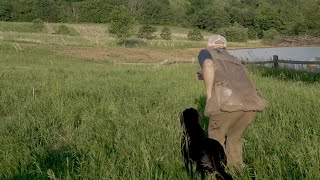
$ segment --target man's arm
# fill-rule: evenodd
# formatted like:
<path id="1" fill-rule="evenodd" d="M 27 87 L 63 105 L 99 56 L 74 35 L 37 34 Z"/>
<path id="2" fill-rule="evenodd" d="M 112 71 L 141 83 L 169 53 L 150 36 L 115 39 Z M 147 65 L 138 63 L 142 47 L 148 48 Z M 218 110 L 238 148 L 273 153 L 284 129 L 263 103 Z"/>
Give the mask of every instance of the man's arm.
<path id="1" fill-rule="evenodd" d="M 211 96 L 213 86 L 214 78 L 214 71 L 212 57 L 209 51 L 205 49 L 204 49 L 200 51 L 198 58 L 199 63 L 202 70 L 197 73 L 198 75 L 198 79 L 200 80 L 204 80 L 205 85 L 207 101 Z"/>
<path id="2" fill-rule="evenodd" d="M 208 100 L 210 99 L 214 82 L 214 70 L 213 63 L 212 59 L 206 59 L 203 63 L 203 68 L 202 66 L 203 72 L 203 77 L 205 85 L 206 93 L 206 100 Z"/>

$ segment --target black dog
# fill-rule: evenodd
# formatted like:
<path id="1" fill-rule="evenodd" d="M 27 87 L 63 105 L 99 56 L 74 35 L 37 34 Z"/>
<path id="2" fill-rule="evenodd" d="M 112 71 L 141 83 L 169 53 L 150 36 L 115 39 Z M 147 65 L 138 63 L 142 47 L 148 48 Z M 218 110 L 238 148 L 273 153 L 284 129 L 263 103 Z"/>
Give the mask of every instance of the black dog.
<path id="1" fill-rule="evenodd" d="M 200 125 L 201 123 L 201 117 L 197 110 L 190 108 L 182 112 L 181 119 L 181 124 L 184 129 L 183 136 L 181 142 L 181 148 L 182 154 L 184 158 L 185 165 L 187 172 L 193 180 L 194 177 L 193 172 L 193 160 L 196 164 L 196 171 L 200 173 L 201 179 L 205 178 L 206 174 L 216 172 L 216 179 L 232 180 L 231 176 L 225 172 L 225 168 L 224 168 L 227 163 L 227 158 L 223 148 L 221 144 L 217 141 L 213 139 L 208 138 L 206 134 Z"/>

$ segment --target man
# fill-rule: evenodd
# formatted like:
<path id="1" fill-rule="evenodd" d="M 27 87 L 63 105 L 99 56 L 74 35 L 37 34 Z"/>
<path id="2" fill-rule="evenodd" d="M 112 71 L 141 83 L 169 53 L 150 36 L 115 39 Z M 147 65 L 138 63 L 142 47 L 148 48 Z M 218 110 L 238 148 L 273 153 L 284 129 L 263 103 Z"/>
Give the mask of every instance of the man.
<path id="1" fill-rule="evenodd" d="M 224 148 L 228 159 L 227 165 L 234 170 L 241 172 L 244 166 L 242 154 L 242 146 L 241 137 L 244 131 L 254 119 L 257 111 L 261 111 L 269 104 L 262 97 L 251 82 L 248 77 L 246 69 L 237 58 L 231 55 L 226 51 L 227 43 L 226 39 L 220 35 L 214 35 L 209 38 L 207 48 L 200 51 L 198 58 L 202 71 L 198 72 L 198 76 L 199 80 L 204 80 L 206 93 L 206 100 L 205 115 L 209 117 L 208 133 L 208 137 L 219 141 Z"/>

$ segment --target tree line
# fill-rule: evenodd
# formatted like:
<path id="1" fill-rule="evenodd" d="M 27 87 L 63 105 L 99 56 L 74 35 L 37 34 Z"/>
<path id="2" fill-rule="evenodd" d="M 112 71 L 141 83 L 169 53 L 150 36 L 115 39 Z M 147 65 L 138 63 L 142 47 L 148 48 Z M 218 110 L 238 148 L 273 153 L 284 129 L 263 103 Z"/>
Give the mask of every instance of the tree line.
<path id="1" fill-rule="evenodd" d="M 125 6 L 136 23 L 142 24 L 161 25 L 175 25 L 203 29 L 214 32 L 222 31 L 226 33 L 227 29 L 234 28 L 245 29 L 250 39 L 266 37 L 265 32 L 277 33 L 287 35 L 305 35 L 320 36 L 320 0 L 310 0 L 306 1 L 300 0 L 0 0 L 0 20 L 5 21 L 30 22 L 38 18 L 46 22 L 55 22 L 78 23 L 86 22 L 95 23 L 109 23 L 112 21 L 111 16 L 112 10 L 120 6 Z"/>

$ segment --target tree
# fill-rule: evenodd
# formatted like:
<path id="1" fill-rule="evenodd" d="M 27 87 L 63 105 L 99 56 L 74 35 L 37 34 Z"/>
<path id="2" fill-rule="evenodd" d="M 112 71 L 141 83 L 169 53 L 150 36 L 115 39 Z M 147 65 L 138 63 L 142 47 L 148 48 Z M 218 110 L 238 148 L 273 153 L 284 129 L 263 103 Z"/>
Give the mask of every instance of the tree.
<path id="1" fill-rule="evenodd" d="M 320 16 L 320 0 L 310 0 L 309 2 L 304 5 L 303 9 L 305 20 L 306 25 L 308 33 L 309 34 L 317 36 L 320 36 L 320 24 L 319 20 Z"/>
<path id="2" fill-rule="evenodd" d="M 187 1 L 185 0 L 173 0 L 175 1 L 170 1 L 170 8 L 174 15 L 174 16 L 170 17 L 172 18 L 172 22 L 176 24 L 177 25 L 181 25 L 185 24 L 184 21 L 188 19 L 184 18 L 186 17 L 186 11 Z"/>
<path id="3" fill-rule="evenodd" d="M 48 22 L 58 22 L 58 7 L 56 1 L 52 0 L 34 0 L 33 3 L 33 11 L 36 16 L 36 17 Z"/>
<path id="4" fill-rule="evenodd" d="M 168 24 L 172 23 L 173 15 L 173 14 L 170 8 L 170 4 L 169 0 L 156 0 L 158 1 L 150 0 L 146 0 L 145 3 L 142 4 L 139 11 L 138 12 L 138 17 L 137 17 L 140 23 L 147 24 Z"/>
<path id="5" fill-rule="evenodd" d="M 184 26 L 191 27 L 196 27 L 196 24 L 198 20 L 198 16 L 199 12 L 203 10 L 208 4 L 207 5 L 207 0 L 186 0 L 189 2 L 186 5 L 186 10 L 185 17 L 182 23 Z"/>
<path id="6" fill-rule="evenodd" d="M 198 13 L 197 20 L 195 24 L 195 26 L 201 29 L 205 29 L 211 31 L 215 31 L 223 27 L 226 27 L 230 25 L 230 18 L 228 13 L 222 8 L 211 5 L 212 6 L 208 6 L 204 9 Z"/>
<path id="7" fill-rule="evenodd" d="M 283 19 L 279 16 L 279 11 L 274 7 L 268 4 L 264 4 L 264 6 L 262 6 L 259 8 L 258 8 L 255 21 L 255 26 L 259 29 L 263 31 L 270 30 L 268 29 L 275 28 L 278 32 L 282 32 L 285 28 Z"/>
<path id="8" fill-rule="evenodd" d="M 30 22 L 35 19 L 37 18 L 33 8 L 34 6 L 34 2 L 31 0 L 20 0 L 22 1 L 14 0 L 16 1 L 12 1 L 11 4 L 13 9 L 11 14 L 12 16 L 11 20 L 14 21 L 25 21 Z"/>
<path id="9" fill-rule="evenodd" d="M 0 20 L 2 21 L 6 21 L 10 20 L 11 16 L 12 8 L 12 6 L 9 0 L 2 0 L 0 3 Z"/>
<path id="10" fill-rule="evenodd" d="M 133 27 L 134 21 L 132 17 L 128 8 L 122 5 L 121 5 L 114 8 L 111 13 L 111 23 L 109 28 L 109 32 L 116 35 L 117 37 L 121 39 L 125 39 L 131 36 L 132 34 Z"/>
<path id="11" fill-rule="evenodd" d="M 225 36 L 229 40 L 227 41 L 236 42 L 246 42 L 248 39 L 248 30 L 249 29 L 245 28 L 239 24 L 234 24 L 236 25 L 228 26 L 230 27 L 220 29 L 217 33 Z"/>
<path id="12" fill-rule="evenodd" d="M 99 6 L 101 1 L 99 0 L 86 0 L 82 2 L 80 8 L 80 21 L 83 22 L 89 22 L 100 23 L 100 17 L 103 16 L 99 10 Z"/>

